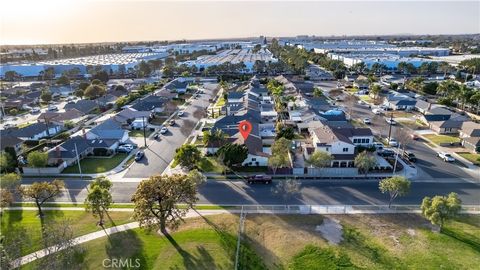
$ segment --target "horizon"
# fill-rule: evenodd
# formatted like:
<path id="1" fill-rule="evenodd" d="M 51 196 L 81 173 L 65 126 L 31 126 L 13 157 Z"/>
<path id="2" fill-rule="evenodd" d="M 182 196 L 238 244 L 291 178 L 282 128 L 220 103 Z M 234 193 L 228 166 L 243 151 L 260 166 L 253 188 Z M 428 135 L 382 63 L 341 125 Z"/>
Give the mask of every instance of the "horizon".
<path id="1" fill-rule="evenodd" d="M 316 2 L 231 1 L 225 2 L 187 1 L 125 1 L 117 2 L 96 0 L 83 2 L 78 0 L 66 1 L 49 0 L 40 2 L 32 0 L 21 0 L 7 3 L 1 12 L 1 45 L 6 46 L 133 42 L 158 41 L 244 39 L 261 36 L 274 37 L 290 37 L 305 35 L 320 37 L 383 36 L 458 35 L 480 34 L 480 1 L 462 2 L 446 1 L 436 2 L 431 1 L 411 2 L 402 1 L 368 2 L 364 1 Z M 12 12 L 21 9 L 21 13 Z M 429 23 L 423 23 L 426 19 Z"/>

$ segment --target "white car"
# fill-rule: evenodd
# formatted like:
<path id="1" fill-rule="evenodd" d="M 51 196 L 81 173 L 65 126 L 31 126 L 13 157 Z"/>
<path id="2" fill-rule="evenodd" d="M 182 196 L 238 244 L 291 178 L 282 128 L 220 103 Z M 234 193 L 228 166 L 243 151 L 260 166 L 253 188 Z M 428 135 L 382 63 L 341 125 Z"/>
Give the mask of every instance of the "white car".
<path id="1" fill-rule="evenodd" d="M 371 111 L 376 115 L 381 115 L 383 112 L 383 110 L 378 108 L 376 108 Z"/>
<path id="2" fill-rule="evenodd" d="M 449 153 L 442 152 L 438 152 L 440 153 L 437 153 L 438 158 L 439 157 L 446 162 L 453 162 L 455 161 L 455 157 L 454 159 Z"/>
<path id="3" fill-rule="evenodd" d="M 364 124 L 370 125 L 371 123 L 371 122 L 370 118 L 364 118 L 363 121 Z"/>
<path id="4" fill-rule="evenodd" d="M 40 108 L 36 107 L 34 109 L 33 107 L 30 111 L 31 115 L 32 114 L 40 113 L 41 112 Z"/>
<path id="5" fill-rule="evenodd" d="M 46 110 L 51 111 L 57 111 L 58 109 L 58 107 L 54 105 L 52 105 L 48 106 L 48 109 Z"/>
<path id="6" fill-rule="evenodd" d="M 386 118 L 386 122 L 391 125 L 396 125 L 396 121 L 390 118 Z"/>
<path id="7" fill-rule="evenodd" d="M 390 138 L 390 140 L 387 140 L 388 144 L 393 147 L 397 147 L 399 145 L 398 142 L 395 138 Z"/>
<path id="8" fill-rule="evenodd" d="M 180 117 L 184 115 L 184 111 L 179 111 L 177 115 Z"/>
<path id="9" fill-rule="evenodd" d="M 129 153 L 134 149 L 133 145 L 129 144 L 124 144 L 126 145 L 122 145 L 117 148 L 117 152 L 124 153 Z"/>
<path id="10" fill-rule="evenodd" d="M 160 131 L 161 134 L 163 134 L 167 133 L 168 129 L 166 127 L 162 127 Z"/>

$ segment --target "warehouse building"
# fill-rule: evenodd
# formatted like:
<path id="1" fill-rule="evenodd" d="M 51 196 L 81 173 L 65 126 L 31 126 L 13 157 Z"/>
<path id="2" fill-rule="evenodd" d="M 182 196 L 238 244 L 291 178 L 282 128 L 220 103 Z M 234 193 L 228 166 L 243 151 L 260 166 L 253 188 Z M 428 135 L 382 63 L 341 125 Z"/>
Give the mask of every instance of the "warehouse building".
<path id="1" fill-rule="evenodd" d="M 0 76 L 2 79 L 7 71 L 13 71 L 25 77 L 34 77 L 39 76 L 40 72 L 52 67 L 54 70 L 57 76 L 61 74 L 65 71 L 77 68 L 80 70 L 80 74 L 87 74 L 87 66 L 100 66 L 106 71 L 116 73 L 123 69 L 127 72 L 129 68 L 133 68 L 142 61 L 146 61 L 156 59 L 161 59 L 168 56 L 168 52 L 151 52 L 147 53 L 132 53 L 110 54 L 55 60 L 38 62 L 10 64 L 0 65 Z"/>
<path id="2" fill-rule="evenodd" d="M 397 69 L 399 63 L 404 62 L 412 64 L 416 67 L 420 67 L 423 63 L 427 63 L 435 61 L 430 59 L 411 57 L 403 57 L 398 55 L 392 54 L 339 54 L 329 53 L 328 55 L 331 59 L 335 60 L 339 60 L 343 62 L 347 67 L 351 67 L 356 64 L 364 62 L 368 68 L 371 68 L 373 64 L 377 63 L 380 64 L 384 64 L 388 69 L 393 71 Z"/>

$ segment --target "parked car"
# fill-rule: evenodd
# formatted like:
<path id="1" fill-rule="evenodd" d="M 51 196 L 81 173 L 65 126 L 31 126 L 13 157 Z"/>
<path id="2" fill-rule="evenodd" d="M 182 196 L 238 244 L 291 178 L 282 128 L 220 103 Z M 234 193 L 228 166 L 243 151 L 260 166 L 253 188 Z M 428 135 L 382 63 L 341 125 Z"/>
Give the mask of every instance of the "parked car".
<path id="1" fill-rule="evenodd" d="M 179 111 L 177 115 L 180 117 L 182 117 L 184 115 L 184 111 Z"/>
<path id="2" fill-rule="evenodd" d="M 272 179 L 271 176 L 263 175 L 252 175 L 254 176 L 249 176 L 247 179 L 247 183 L 250 184 L 260 183 L 265 184 L 270 184 L 272 183 Z"/>
<path id="3" fill-rule="evenodd" d="M 117 152 L 122 153 L 130 153 L 134 148 L 134 146 L 130 144 L 124 144 L 126 145 L 121 145 L 117 148 Z"/>
<path id="4" fill-rule="evenodd" d="M 370 118 L 364 118 L 363 121 L 364 124 L 370 125 L 371 123 L 371 122 Z"/>
<path id="5" fill-rule="evenodd" d="M 377 153 L 379 156 L 386 157 L 392 157 L 396 154 L 395 153 L 392 149 L 384 148 L 384 149 L 377 151 Z"/>
<path id="6" fill-rule="evenodd" d="M 175 124 L 175 120 L 173 119 L 172 118 L 169 122 L 170 127 L 171 126 L 174 126 Z"/>
<path id="7" fill-rule="evenodd" d="M 72 98 L 71 100 L 67 100 L 67 104 L 75 104 L 75 102 Z"/>
<path id="8" fill-rule="evenodd" d="M 388 144 L 393 147 L 397 147 L 399 145 L 398 142 L 395 138 L 390 138 L 389 140 L 387 139 Z"/>
<path id="9" fill-rule="evenodd" d="M 162 127 L 160 131 L 161 134 L 164 134 L 168 132 L 168 129 L 166 127 Z"/>
<path id="10" fill-rule="evenodd" d="M 138 151 L 135 155 L 135 161 L 140 161 L 144 156 L 144 152 L 142 151 Z"/>
<path id="11" fill-rule="evenodd" d="M 444 152 L 438 152 L 437 155 L 439 157 L 446 162 L 454 162 L 455 160 L 456 159 L 452 157 L 451 154 Z"/>
<path id="12" fill-rule="evenodd" d="M 40 108 L 36 107 L 34 109 L 33 107 L 30 111 L 31 114 L 36 114 L 41 112 Z"/>
<path id="13" fill-rule="evenodd" d="M 381 150 L 385 147 L 384 146 L 382 143 L 376 142 L 372 144 L 374 145 L 372 146 L 374 146 L 376 150 Z"/>
<path id="14" fill-rule="evenodd" d="M 57 111 L 58 109 L 58 107 L 54 105 L 49 105 L 51 106 L 48 106 L 47 110 L 50 111 Z"/>
<path id="15" fill-rule="evenodd" d="M 412 162 L 416 162 L 417 160 L 416 156 L 414 156 L 416 155 L 412 153 L 407 151 L 404 151 L 403 153 L 403 157 L 409 161 Z"/>
<path id="16" fill-rule="evenodd" d="M 386 118 L 386 122 L 391 125 L 396 125 L 396 121 L 390 118 Z"/>
<path id="17" fill-rule="evenodd" d="M 160 133 L 158 132 L 154 134 L 153 138 L 156 140 L 158 140 L 160 137 Z"/>
<path id="18" fill-rule="evenodd" d="M 381 115 L 383 112 L 384 111 L 378 108 L 376 108 L 371 111 L 376 115 Z"/>

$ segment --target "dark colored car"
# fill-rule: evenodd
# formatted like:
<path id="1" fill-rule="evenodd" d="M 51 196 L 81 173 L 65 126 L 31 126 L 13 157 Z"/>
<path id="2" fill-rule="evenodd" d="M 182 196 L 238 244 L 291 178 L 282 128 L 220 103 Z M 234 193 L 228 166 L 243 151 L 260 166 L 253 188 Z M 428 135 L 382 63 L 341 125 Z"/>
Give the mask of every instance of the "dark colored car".
<path id="1" fill-rule="evenodd" d="M 395 153 L 393 150 L 389 149 L 383 149 L 378 151 L 377 150 L 378 155 L 384 157 L 392 157 L 396 154 Z"/>
<path id="2" fill-rule="evenodd" d="M 135 161 L 140 161 L 144 156 L 144 152 L 142 151 L 140 151 L 136 153 L 135 156 Z"/>
<path id="3" fill-rule="evenodd" d="M 249 176 L 247 179 L 247 183 L 251 184 L 258 183 L 266 184 L 270 184 L 272 183 L 272 179 L 271 176 L 263 175 L 252 175 L 254 176 Z"/>
<path id="4" fill-rule="evenodd" d="M 405 151 L 403 155 L 404 158 L 411 162 L 416 162 L 417 160 L 416 156 L 413 153 Z"/>

